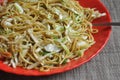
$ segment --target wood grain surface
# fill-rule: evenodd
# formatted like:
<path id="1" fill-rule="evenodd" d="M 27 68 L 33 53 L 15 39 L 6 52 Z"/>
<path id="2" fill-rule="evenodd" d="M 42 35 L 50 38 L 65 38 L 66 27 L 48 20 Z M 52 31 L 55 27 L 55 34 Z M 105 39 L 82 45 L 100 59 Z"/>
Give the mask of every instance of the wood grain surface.
<path id="1" fill-rule="evenodd" d="M 50 76 L 42 77 L 31 77 L 33 76 L 28 77 L 22 76 L 6 73 L 7 72 L 0 71 L 0 80 L 120 80 L 120 26 L 113 26 L 112 28 L 112 32 L 111 37 L 109 41 L 105 47 L 100 53 L 100 54 L 93 58 L 92 60 L 85 64 L 80 67 L 77 68 L 67 72 L 63 73 Z M 108 9 L 111 15 L 113 21 L 120 22 L 120 0 L 101 0 L 106 6 Z"/>

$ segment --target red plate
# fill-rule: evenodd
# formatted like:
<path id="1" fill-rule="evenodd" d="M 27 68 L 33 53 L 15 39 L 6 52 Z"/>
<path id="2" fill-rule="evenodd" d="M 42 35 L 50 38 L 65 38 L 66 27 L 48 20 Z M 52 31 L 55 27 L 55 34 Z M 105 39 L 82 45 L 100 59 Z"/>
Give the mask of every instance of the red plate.
<path id="1" fill-rule="evenodd" d="M 100 31 L 96 34 L 94 34 L 94 36 L 96 43 L 86 51 L 83 57 L 77 60 L 72 61 L 63 67 L 58 67 L 60 68 L 53 69 L 47 72 L 40 72 L 36 70 L 28 70 L 18 67 L 15 69 L 4 64 L 2 63 L 4 62 L 0 61 L 0 69 L 6 72 L 17 74 L 21 75 L 30 76 L 41 76 L 50 75 L 63 72 L 70 70 L 79 66 L 89 61 L 90 60 L 102 50 L 106 43 L 107 43 L 110 36 L 111 30 L 111 26 L 106 26 L 102 27 L 93 27 L 96 28 Z M 101 12 L 103 12 L 107 13 L 107 15 L 98 19 L 97 19 L 93 21 L 94 23 L 97 22 L 95 23 L 99 22 L 97 23 L 102 22 L 111 22 L 111 20 L 110 15 L 105 7 L 100 1 L 101 0 L 79 0 L 80 4 L 85 7 L 95 8 Z M 0 0 L 1 3 L 2 0 Z"/>

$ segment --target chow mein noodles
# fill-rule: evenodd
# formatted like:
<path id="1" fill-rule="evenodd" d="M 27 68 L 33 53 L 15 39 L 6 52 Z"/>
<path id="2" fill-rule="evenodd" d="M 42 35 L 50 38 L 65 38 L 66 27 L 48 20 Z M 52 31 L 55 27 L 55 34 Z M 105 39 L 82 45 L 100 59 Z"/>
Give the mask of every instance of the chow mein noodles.
<path id="1" fill-rule="evenodd" d="M 18 66 L 27 69 L 36 69 L 42 71 L 49 71 L 49 70 L 66 64 L 72 60 L 77 59 L 83 56 L 85 51 L 92 45 L 96 42 L 95 41 L 94 38 L 92 34 L 98 32 L 98 30 L 92 28 L 92 24 L 91 22 L 95 19 L 105 15 L 105 13 L 101 13 L 95 9 L 87 8 L 82 7 L 79 3 L 78 1 L 74 0 L 14 0 L 10 2 L 3 2 L 5 3 L 0 5 L 0 60 L 3 60 L 5 65 L 6 64 L 15 68 Z"/>

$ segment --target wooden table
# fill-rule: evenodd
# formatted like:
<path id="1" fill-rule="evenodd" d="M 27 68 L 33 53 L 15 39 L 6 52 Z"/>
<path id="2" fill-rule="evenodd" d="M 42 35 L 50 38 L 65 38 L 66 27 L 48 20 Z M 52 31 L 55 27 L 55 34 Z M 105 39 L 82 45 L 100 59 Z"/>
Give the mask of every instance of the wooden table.
<path id="1" fill-rule="evenodd" d="M 85 64 L 80 67 L 77 68 L 67 72 L 61 74 L 51 75 L 53 76 L 41 77 L 28 77 L 16 75 L 11 74 L 3 72 L 4 71 L 0 71 L 0 80 L 120 80 L 120 26 L 113 26 L 111 37 L 109 41 L 105 47 L 100 54 L 93 58 L 92 60 Z M 110 12 L 111 13 L 112 19 L 113 21 L 117 21 L 120 22 L 120 0 L 101 0 L 106 6 Z"/>

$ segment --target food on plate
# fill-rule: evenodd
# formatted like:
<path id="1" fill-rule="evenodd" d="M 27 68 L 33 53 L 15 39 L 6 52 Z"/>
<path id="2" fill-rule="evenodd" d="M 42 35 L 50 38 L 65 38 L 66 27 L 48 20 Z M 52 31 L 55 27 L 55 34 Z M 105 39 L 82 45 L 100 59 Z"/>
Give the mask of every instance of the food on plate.
<path id="1" fill-rule="evenodd" d="M 66 64 L 72 60 L 80 58 L 83 56 L 85 51 L 95 43 L 95 42 L 94 38 L 92 34 L 94 34 L 98 32 L 98 30 L 92 28 L 92 24 L 91 22 L 95 19 L 100 17 L 105 16 L 105 13 L 101 13 L 95 9 L 87 8 L 82 7 L 79 3 L 78 1 L 74 0 L 12 0 L 14 1 L 6 2 L 6 1 L 2 4 L 0 6 L 0 60 L 3 60 L 4 64 L 6 64 L 15 68 L 18 66 L 27 69 L 36 69 L 42 71 L 49 71 L 49 70 Z"/>

